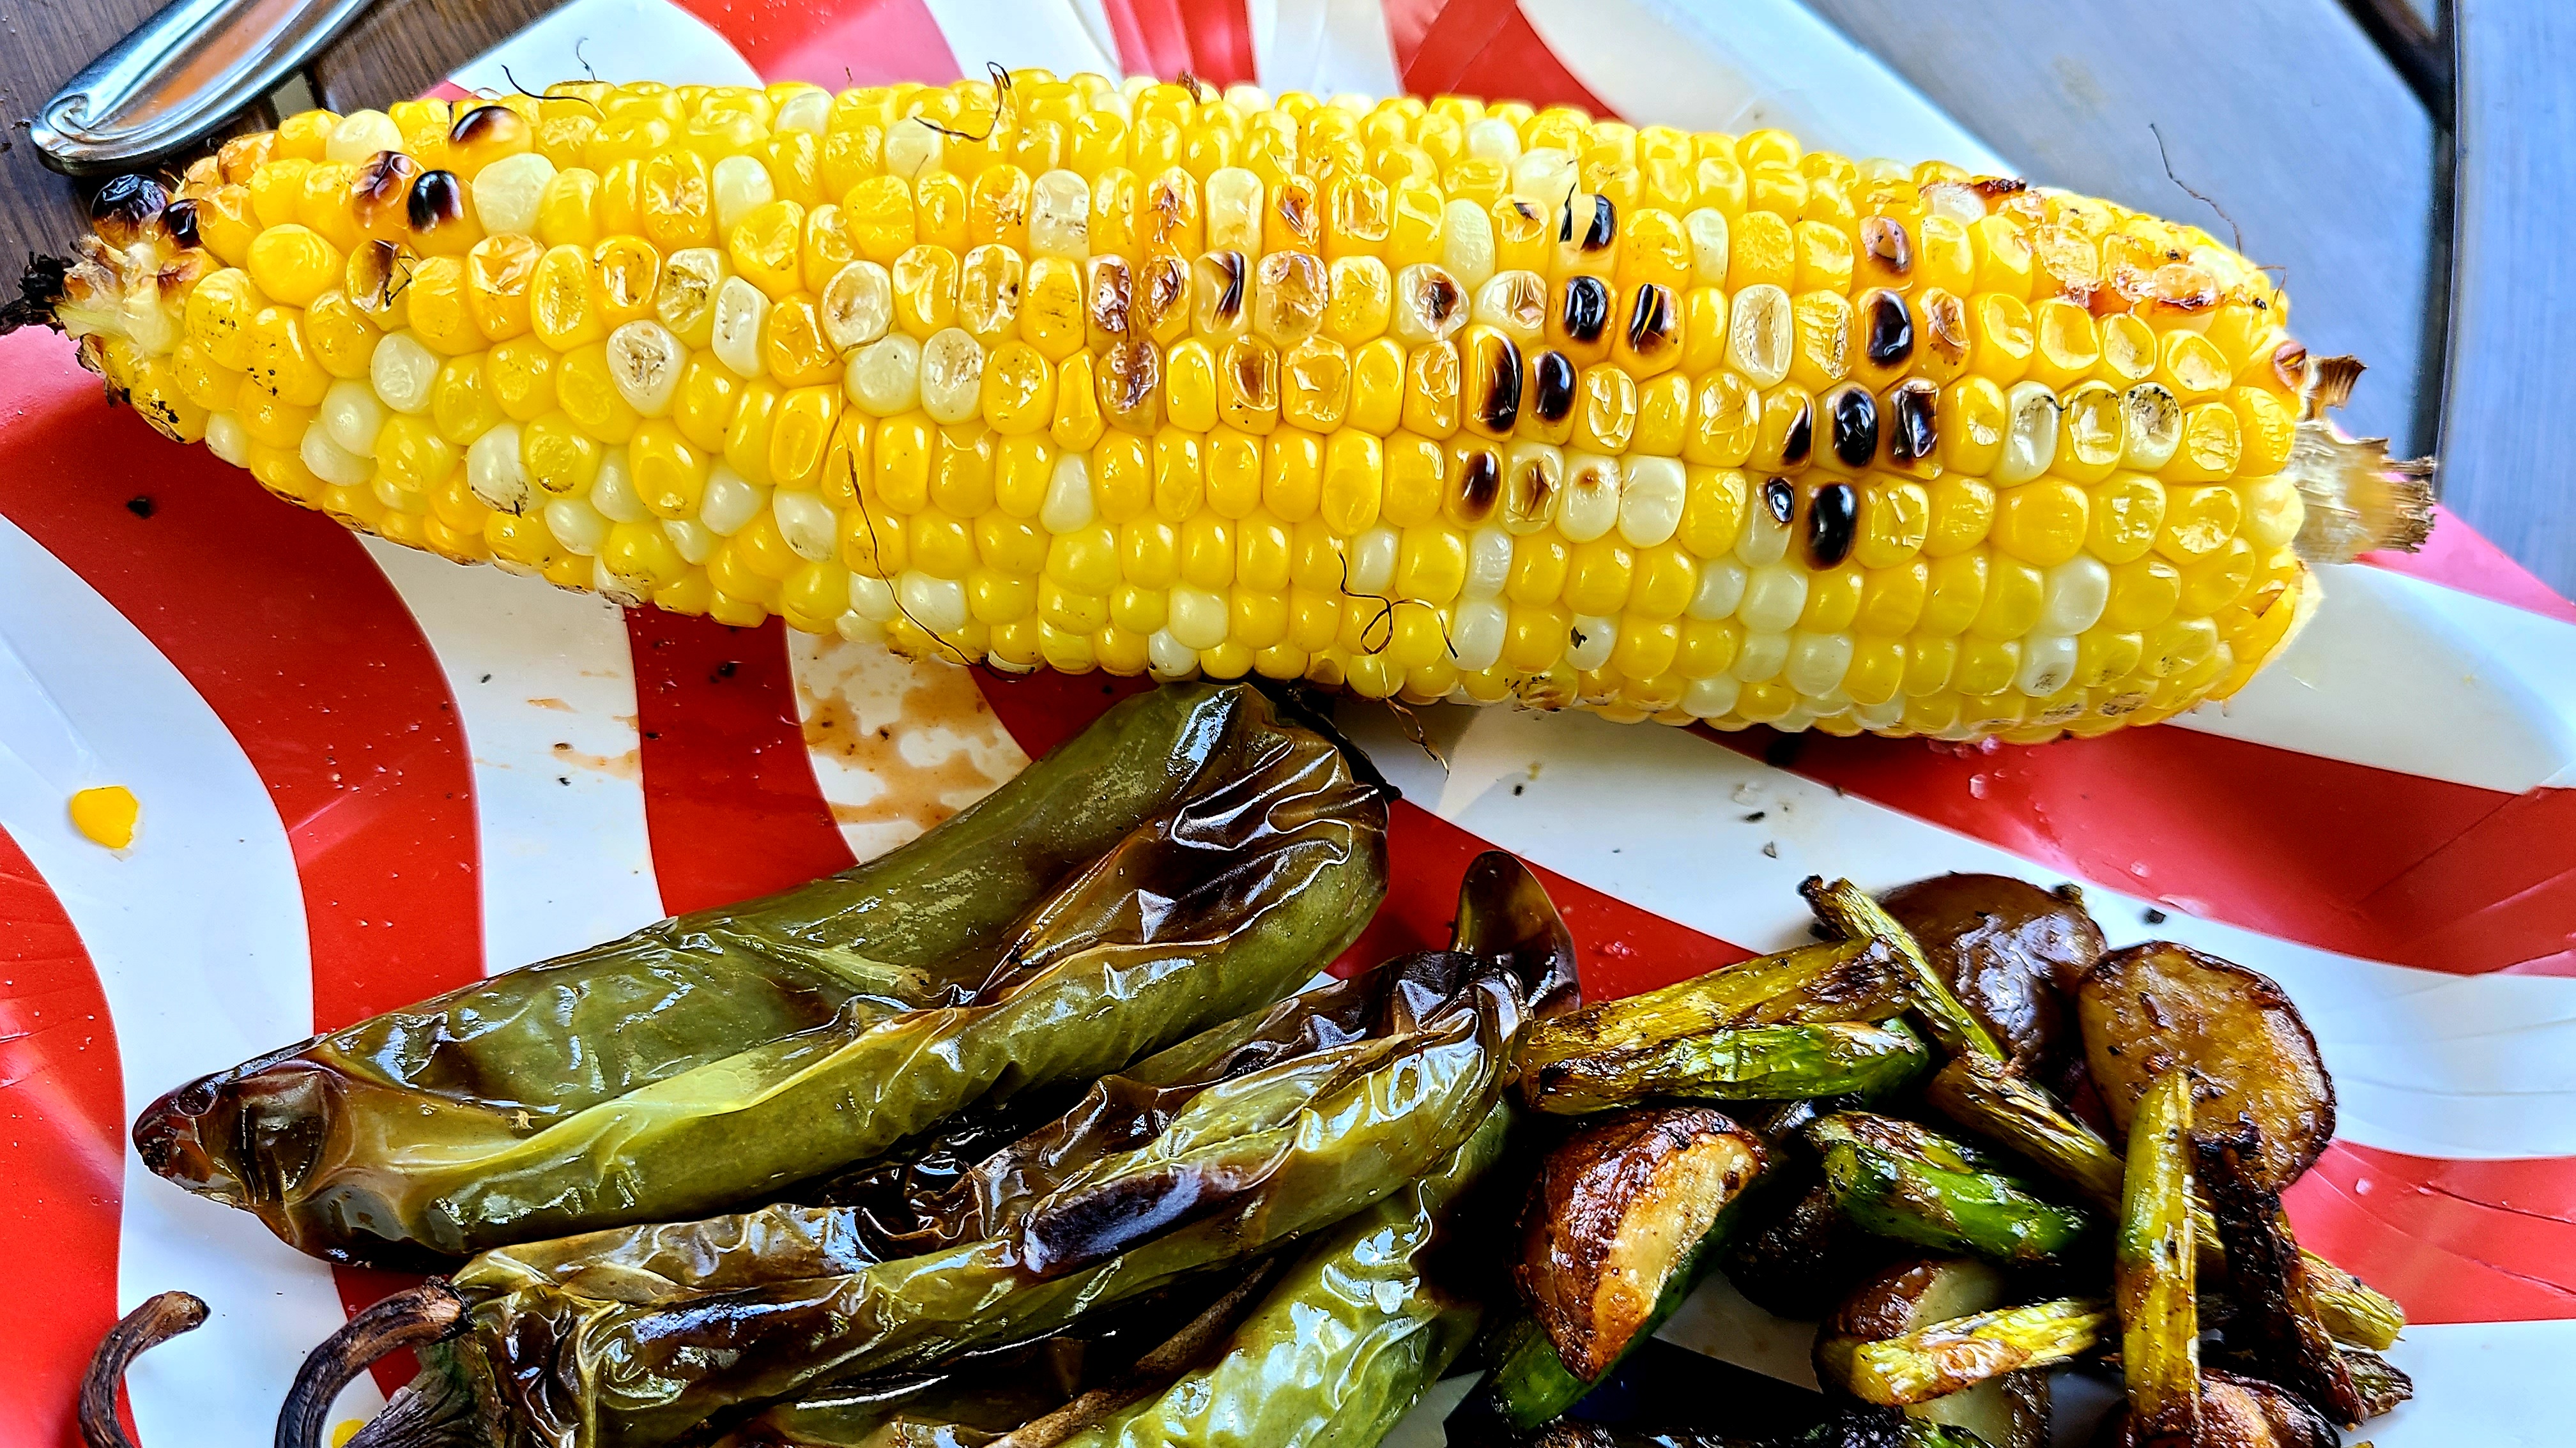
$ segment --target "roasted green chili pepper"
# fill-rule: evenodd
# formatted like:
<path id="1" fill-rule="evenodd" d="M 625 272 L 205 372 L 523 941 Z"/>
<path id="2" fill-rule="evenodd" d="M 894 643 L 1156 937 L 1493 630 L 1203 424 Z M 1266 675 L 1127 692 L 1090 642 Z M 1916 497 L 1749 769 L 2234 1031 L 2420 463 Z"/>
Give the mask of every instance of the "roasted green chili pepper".
<path id="1" fill-rule="evenodd" d="M 1501 1154 L 1511 1121 L 1508 1108 L 1498 1108 L 1443 1166 L 1334 1228 L 1304 1255 L 1226 1342 L 1222 1355 L 1157 1396 L 1064 1441 L 1070 1448 L 1373 1448 L 1469 1342 L 1480 1316 L 1478 1303 L 1435 1282 L 1431 1268 L 1446 1214 Z"/>
<path id="2" fill-rule="evenodd" d="M 1915 1077 L 1930 1059 L 1922 1041 L 1900 1021 L 1881 1023 L 1829 1023 L 1744 1026 L 1664 1041 L 1648 1047 L 1554 1061 L 1524 1072 L 1523 1088 L 1543 1111 L 1568 1115 L 1604 1111 L 1656 1097 L 1722 1101 L 1791 1099 L 1852 1093 L 1875 1097 Z"/>
<path id="3" fill-rule="evenodd" d="M 2038 1199 L 1967 1148 L 1909 1122 L 1856 1111 L 1824 1116 L 1806 1130 L 1809 1141 L 1822 1153 L 1827 1185 L 1844 1213 L 1856 1224 L 1876 1234 L 1939 1250 L 1972 1252 L 2006 1261 L 2045 1262 L 2058 1258 L 2085 1235 L 2091 1224 L 2083 1213 Z"/>
<path id="4" fill-rule="evenodd" d="M 972 1101 L 1116 1069 L 1138 1054 L 1274 997 L 1346 946 L 1383 892 L 1385 804 L 1325 738 L 1283 721 L 1251 689 L 1191 687 L 1138 696 L 950 822 L 872 864 L 767 900 L 665 922 L 620 942 L 515 972 L 198 1081 L 148 1108 L 134 1134 L 148 1164 L 193 1190 L 254 1209 L 289 1243 L 336 1260 L 412 1261 L 604 1226 L 714 1212 L 880 1151 Z"/>
<path id="5" fill-rule="evenodd" d="M 1006 1150 L 996 1171 L 957 1184 L 982 1235 L 895 1260 L 878 1260 L 854 1208 L 780 1207 L 698 1223 L 614 1230 L 487 1252 L 465 1265 L 446 1289 L 463 1313 L 464 1335 L 433 1350 L 398 1423 L 480 1415 L 493 1445 L 526 1441 L 562 1448 L 648 1448 L 690 1432 L 716 1413 L 868 1374 L 929 1367 L 970 1349 L 1048 1335 L 1087 1311 L 1289 1242 L 1374 1204 L 1449 1158 L 1494 1109 L 1524 1020 L 1519 980 L 1495 964 L 1446 952 L 1408 957 L 1173 1048 L 1094 1093 L 1137 1110 L 1077 1111 Z M 349 1365 L 329 1344 L 308 1363 L 289 1408 L 327 1398 Z M 372 1445 L 423 1440 L 387 1434 Z"/>

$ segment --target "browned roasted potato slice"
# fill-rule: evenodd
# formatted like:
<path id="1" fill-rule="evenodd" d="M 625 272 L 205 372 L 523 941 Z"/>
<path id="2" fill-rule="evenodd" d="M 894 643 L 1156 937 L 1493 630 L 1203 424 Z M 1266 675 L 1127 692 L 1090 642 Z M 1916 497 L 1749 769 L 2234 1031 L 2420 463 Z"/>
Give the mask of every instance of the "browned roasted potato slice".
<path id="1" fill-rule="evenodd" d="M 1859 1286 L 1819 1328 L 1813 1356 L 1819 1381 L 1832 1393 L 1848 1380 L 1851 1357 L 1862 1344 L 1899 1338 L 1932 1325 L 1988 1311 L 2003 1304 L 2007 1283 L 2001 1270 L 1972 1258 L 1917 1258 L 1893 1263 Z M 1903 1408 L 1908 1417 L 1969 1430 L 1992 1448 L 2028 1448 L 2045 1441 L 2048 1418 L 2048 1381 L 2044 1372 L 2016 1372 L 1989 1377 L 1957 1391 Z"/>
<path id="2" fill-rule="evenodd" d="M 1646 1324 L 1662 1294 L 1686 1273 L 1724 1210 L 1737 1201 L 1764 1165 L 1768 1151 L 1760 1140 L 1717 1111 L 1697 1106 L 1627 1111 L 1577 1133 L 1548 1153 L 1526 1211 L 1524 1251 L 1516 1273 L 1524 1295 L 1566 1369 L 1587 1382 L 1600 1376 Z"/>
<path id="3" fill-rule="evenodd" d="M 2252 1175 L 2264 1190 L 2282 1192 L 2315 1161 L 2334 1132 L 2336 1099 L 2313 1038 L 2296 1008 L 2276 983 L 2258 972 L 2168 942 L 2153 942 L 2107 954 L 2088 971 L 2077 992 L 2078 1012 L 2090 1070 L 2114 1122 L 2125 1132 L 2141 1095 L 2153 1077 L 2181 1066 L 2196 1075 L 2197 1121 L 2214 1124 L 2250 1118 L 2260 1130 L 2262 1147 Z"/>
<path id="4" fill-rule="evenodd" d="M 2269 1383 L 2215 1369 L 2203 1369 L 2198 1431 L 2185 1448 L 2339 1448 L 2339 1436 L 2333 1426 L 2295 1394 Z M 2105 1419 L 2094 1440 L 2098 1448 L 2157 1448 L 2139 1429 L 2134 1417 L 2124 1404 Z"/>
<path id="5" fill-rule="evenodd" d="M 2064 1003 L 2084 974 L 2105 952 L 2104 937 L 2071 885 L 2052 892 L 2023 880 L 1991 874 L 1953 873 L 1905 885 L 1881 898 L 1884 908 L 1913 936 L 1931 965 L 2020 1065 L 2072 1056 L 2077 1048 Z"/>

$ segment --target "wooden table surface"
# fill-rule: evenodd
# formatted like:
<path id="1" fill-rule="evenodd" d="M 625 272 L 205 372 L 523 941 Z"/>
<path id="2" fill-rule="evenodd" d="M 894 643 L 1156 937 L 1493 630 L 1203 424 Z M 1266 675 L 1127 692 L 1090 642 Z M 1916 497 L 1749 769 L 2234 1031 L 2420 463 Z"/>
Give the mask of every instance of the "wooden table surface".
<path id="1" fill-rule="evenodd" d="M 2389 436 L 2405 454 L 2439 452 L 2447 504 L 2562 593 L 2576 595 L 2576 468 L 2557 444 L 2557 408 L 2576 400 L 2576 329 L 2564 323 L 2559 243 L 2576 183 L 2576 4 L 2543 0 L 2160 0 L 2154 25 L 2138 25 L 2135 0 L 1990 0 L 1973 7 L 1890 0 L 1806 0 L 2032 176 L 2240 234 L 2250 255 L 2285 269 L 2298 333 L 2320 354 L 2355 353 L 2373 365 L 2342 421 L 2358 433 Z M 15 124 L 0 140 L 0 257 L 63 251 L 82 222 L 73 186 L 41 165 L 23 122 L 76 69 L 146 18 L 160 0 L 0 0 L 0 106 Z M 549 0 L 381 0 L 307 72 L 318 103 L 345 110 L 416 92 L 553 7 Z"/>

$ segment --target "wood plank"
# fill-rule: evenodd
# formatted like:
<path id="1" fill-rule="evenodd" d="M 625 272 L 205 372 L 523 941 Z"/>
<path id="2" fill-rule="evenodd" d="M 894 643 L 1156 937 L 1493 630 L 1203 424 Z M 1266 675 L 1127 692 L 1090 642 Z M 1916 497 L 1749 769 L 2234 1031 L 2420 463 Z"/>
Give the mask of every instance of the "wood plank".
<path id="1" fill-rule="evenodd" d="M 2446 400 L 2442 475 L 2447 502 L 2482 532 L 2564 595 L 2576 595 L 2576 469 L 2564 447 L 2565 413 L 2576 392 L 2576 331 L 2571 333 L 2564 258 L 2576 170 L 2576 9 L 2563 0 L 2457 0 L 2462 118 L 2451 373 Z"/>
<path id="2" fill-rule="evenodd" d="M 557 7 L 556 0 L 379 0 L 311 69 L 316 92 L 323 104 L 339 111 L 375 106 L 415 95 Z M 535 89 L 562 77 L 526 80 Z"/>
<path id="3" fill-rule="evenodd" d="M 31 253 L 63 254 L 86 225 L 83 199 L 89 193 L 44 166 L 40 153 L 28 138 L 26 122 L 71 76 L 160 8 L 161 0 L 58 0 L 41 8 L 5 6 L 10 44 L 0 47 L 0 105 L 10 122 L 0 137 L 0 286 L 14 296 L 19 264 Z"/>
<path id="4" fill-rule="evenodd" d="M 2424 376 L 2435 127 L 2413 94 L 2335 0 L 2162 0 L 2147 23 L 2133 4 L 1992 0 L 1976 6 L 1926 5 L 1917 0 L 1808 0 L 1811 5 L 2039 181 L 2068 186 L 2230 234 L 2229 225 L 2167 177 L 2150 122 L 2163 134 L 2176 175 L 2226 208 L 2255 260 L 2284 266 L 2297 332 L 2319 354 L 2355 353 L 2373 365 L 2346 417 L 2351 426 L 2420 453 L 2432 440 L 2417 436 L 2417 390 L 2439 383 Z"/>

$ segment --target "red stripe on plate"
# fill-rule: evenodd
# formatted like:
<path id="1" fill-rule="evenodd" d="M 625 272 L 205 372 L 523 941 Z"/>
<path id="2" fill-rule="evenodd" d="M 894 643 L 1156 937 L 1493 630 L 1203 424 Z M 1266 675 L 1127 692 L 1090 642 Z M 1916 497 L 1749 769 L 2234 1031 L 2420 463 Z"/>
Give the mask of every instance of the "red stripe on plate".
<path id="1" fill-rule="evenodd" d="M 851 867 L 854 861 L 816 781 L 801 721 L 782 623 L 775 619 L 754 630 L 733 629 L 705 620 L 645 608 L 626 613 L 635 676 L 646 819 L 659 889 L 665 909 L 675 914 L 756 898 Z"/>
<path id="2" fill-rule="evenodd" d="M 2576 604 L 2558 593 L 2453 514 L 2442 509 L 2425 548 L 2415 554 L 2384 552 L 2364 555 L 2364 562 L 2431 581 L 2455 590 L 2576 624 Z"/>
<path id="3" fill-rule="evenodd" d="M 2286 1196 L 2302 1242 L 2398 1299 L 2416 1324 L 2576 1319 L 2576 1181 L 2576 1159 L 2449 1160 L 2421 1158 L 2338 1141 Z"/>
<path id="4" fill-rule="evenodd" d="M 1117 701 L 1149 690 L 1154 686 L 1144 677 L 1122 678 L 1104 673 L 1068 675 L 1045 671 L 1024 676 L 1007 676 L 978 668 L 975 681 L 998 720 L 1024 753 L 1035 759 L 1081 731 Z"/>
<path id="5" fill-rule="evenodd" d="M 102 594 L 177 667 L 225 724 L 270 792 L 295 855 L 310 944 L 315 1029 L 330 1030 L 482 977 L 476 826 L 467 746 L 438 662 L 398 595 L 352 534 L 318 514 L 284 506 L 201 447 L 177 447 L 100 400 L 95 379 L 74 367 L 60 338 L 32 331 L 0 344 L 0 447 L 12 465 L 0 474 L 0 509 Z M 381 1296 L 380 1282 L 342 1273 L 341 1295 L 353 1308 Z M 391 1359 L 376 1366 L 388 1392 L 410 1373 Z M 152 500 L 148 518 L 128 507 L 138 497 Z"/>
<path id="6" fill-rule="evenodd" d="M 1447 93 L 1476 95 L 1495 100 L 1521 99 L 1535 106 L 1571 105 L 1602 119 L 1616 114 L 1573 75 L 1539 36 L 1513 0 L 1386 0 L 1385 11 L 1399 69 L 1408 92 L 1425 96 Z"/>
<path id="7" fill-rule="evenodd" d="M 1185 71 L 1214 86 L 1257 83 L 1250 23 L 1243 0 L 1104 0 L 1103 8 L 1110 25 L 1121 64 L 1127 72 L 1174 80 Z"/>
<path id="8" fill-rule="evenodd" d="M 1925 742 L 1749 730 L 1709 735 L 1727 746 L 2083 879 L 2162 900 L 2190 913 L 2340 952 L 2456 973 L 2564 969 L 2576 916 L 2576 878 L 2562 842 L 2576 832 L 2576 791 L 2545 791 L 2518 797 L 2176 728 L 2146 728 L 2035 747 L 1960 749 Z"/>
<path id="9" fill-rule="evenodd" d="M 0 1182 L 0 1238 L 33 1249 L 18 1254 L 12 1289 L 18 1300 L 43 1310 L 18 1313 L 10 1329 L 10 1370 L 0 1374 L 0 1441 L 46 1448 L 79 1448 L 74 1411 L 80 1377 L 99 1339 L 116 1320 L 124 1120 L 120 1059 L 107 1003 L 91 961 L 61 903 L 14 840 L 0 832 L 0 995 Z"/>
<path id="10" fill-rule="evenodd" d="M 802 80 L 837 89 L 912 81 L 938 84 L 963 74 L 939 27 L 922 0 L 837 0 L 833 3 L 738 3 L 734 0 L 676 0 L 684 8 L 725 36 L 758 73 L 771 82 Z"/>

